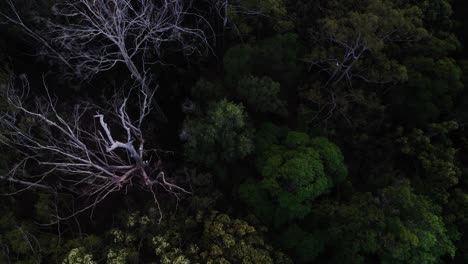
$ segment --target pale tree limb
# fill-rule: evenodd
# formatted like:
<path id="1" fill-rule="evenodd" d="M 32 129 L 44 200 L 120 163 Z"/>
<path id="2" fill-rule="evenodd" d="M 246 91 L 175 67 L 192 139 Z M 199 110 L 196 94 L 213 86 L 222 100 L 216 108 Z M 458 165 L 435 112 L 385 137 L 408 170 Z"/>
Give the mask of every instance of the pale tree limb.
<path id="1" fill-rule="evenodd" d="M 157 205 L 159 206 L 156 196 L 157 186 L 161 186 L 165 191 L 177 196 L 191 193 L 178 185 L 171 179 L 167 179 L 159 165 L 161 160 L 152 161 L 147 158 L 150 151 L 145 150 L 143 127 L 145 118 L 150 114 L 152 107 L 152 100 L 155 91 L 146 91 L 139 89 L 133 89 L 125 96 L 117 95 L 108 109 L 89 104 L 76 105 L 73 112 L 66 117 L 57 110 L 56 102 L 49 94 L 45 85 L 46 97 L 37 101 L 36 107 L 29 108 L 25 104 L 25 96 L 30 87 L 27 79 L 23 75 L 21 91 L 15 88 L 14 80 L 10 81 L 5 96 L 12 111 L 5 113 L 0 121 L 0 129 L 7 132 L 0 138 L 2 143 L 14 148 L 23 158 L 8 173 L 0 178 L 31 188 L 37 187 L 47 189 L 62 190 L 83 196 L 93 197 L 94 201 L 91 205 L 77 211 L 77 213 L 92 208 L 111 194 L 129 186 L 136 185 L 153 193 Z M 127 110 L 129 100 L 136 101 L 139 110 L 135 119 Z M 28 169 L 31 164 L 37 165 L 34 170 Z M 31 176 L 26 171 L 33 171 Z"/>
<path id="2" fill-rule="evenodd" d="M 202 16 L 189 12 L 190 1 L 176 0 L 66 0 L 54 6 L 52 11 L 56 15 L 56 19 L 48 21 L 46 29 L 40 32 L 34 31 L 24 23 L 15 6 L 11 0 L 7 0 L 13 15 L 1 14 L 9 23 L 17 25 L 27 34 L 45 46 L 49 52 L 49 56 L 57 59 L 74 71 L 77 76 L 85 79 L 89 79 L 98 73 L 110 70 L 118 64 L 122 64 L 126 66 L 133 79 L 142 87 L 149 88 L 151 81 L 148 66 L 161 61 L 162 46 L 167 43 L 177 48 L 186 54 L 201 52 L 206 48 L 210 49 L 208 32 L 212 30 L 210 25 Z M 193 27 L 186 25 L 185 20 L 190 17 L 194 23 Z"/>

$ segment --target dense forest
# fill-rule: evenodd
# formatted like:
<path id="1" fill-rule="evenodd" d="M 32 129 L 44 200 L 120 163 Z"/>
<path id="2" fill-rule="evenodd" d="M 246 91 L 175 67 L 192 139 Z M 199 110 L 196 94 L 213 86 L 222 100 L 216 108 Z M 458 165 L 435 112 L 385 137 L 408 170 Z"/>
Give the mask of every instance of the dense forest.
<path id="1" fill-rule="evenodd" d="M 0 263 L 123 264 L 149 263 L 276 264 L 303 263 L 468 263 L 468 35 L 468 2 L 461 0 L 48 0 L 2 0 L 0 10 Z"/>

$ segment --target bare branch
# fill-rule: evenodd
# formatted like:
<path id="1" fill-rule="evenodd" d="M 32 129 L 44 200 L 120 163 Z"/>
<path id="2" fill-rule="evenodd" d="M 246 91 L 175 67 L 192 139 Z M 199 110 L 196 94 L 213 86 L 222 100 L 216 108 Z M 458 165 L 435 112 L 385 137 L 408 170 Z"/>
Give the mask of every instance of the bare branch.
<path id="1" fill-rule="evenodd" d="M 117 64 L 124 64 L 138 84 L 146 89 L 150 85 L 151 77 L 147 66 L 161 61 L 162 45 L 168 43 L 187 54 L 202 52 L 205 47 L 211 49 L 205 29 L 211 27 L 203 17 L 189 12 L 189 1 L 175 0 L 67 0 L 54 6 L 52 11 L 56 16 L 54 21 L 49 20 L 47 29 L 42 32 L 35 32 L 24 23 L 11 0 L 7 0 L 14 16 L 2 15 L 10 23 L 17 25 L 26 33 L 44 45 L 50 52 L 50 56 L 58 59 L 74 71 L 76 75 L 84 79 L 89 79 L 98 73 L 112 69 Z M 184 21 L 188 16 L 194 19 L 194 27 L 188 27 Z"/>
<path id="2" fill-rule="evenodd" d="M 30 86 L 24 76 L 21 90 L 16 89 L 13 80 L 9 83 L 5 96 L 13 111 L 4 114 L 0 122 L 0 129 L 7 132 L 0 138 L 0 142 L 16 149 L 24 157 L 8 174 L 0 177 L 0 179 L 27 186 L 26 188 L 38 187 L 48 189 L 63 189 L 82 196 L 94 197 L 94 205 L 101 201 L 111 193 L 135 184 L 152 192 L 159 186 L 176 196 L 189 192 L 167 178 L 159 166 L 160 161 L 151 161 L 147 159 L 150 150 L 145 150 L 142 126 L 146 116 L 150 113 L 154 91 L 147 91 L 140 89 L 134 89 L 125 96 L 116 98 L 108 109 L 89 104 L 76 105 L 72 114 L 65 116 L 60 114 L 45 85 L 46 97 L 36 103 L 36 107 L 30 108 L 25 106 L 25 97 Z M 127 103 L 136 98 L 139 109 L 137 117 L 133 119 L 127 109 Z M 32 164 L 36 165 L 33 169 L 25 170 Z"/>

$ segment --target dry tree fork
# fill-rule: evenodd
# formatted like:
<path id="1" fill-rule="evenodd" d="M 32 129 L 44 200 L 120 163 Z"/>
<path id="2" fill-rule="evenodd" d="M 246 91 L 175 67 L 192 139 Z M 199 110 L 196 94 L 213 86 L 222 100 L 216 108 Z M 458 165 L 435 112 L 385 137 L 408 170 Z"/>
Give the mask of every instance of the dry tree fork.
<path id="1" fill-rule="evenodd" d="M 118 64 L 124 64 L 129 72 L 129 76 L 143 89 L 154 89 L 153 77 L 148 66 L 158 63 L 163 63 L 161 57 L 164 45 L 170 44 L 172 49 L 176 49 L 187 55 L 204 52 L 211 49 L 209 35 L 214 38 L 214 32 L 209 22 L 200 15 L 189 11 L 192 1 L 176 0 L 66 0 L 53 6 L 54 20 L 45 20 L 45 29 L 38 33 L 26 25 L 17 10 L 12 0 L 6 0 L 11 10 L 11 14 L 2 14 L 6 21 L 19 27 L 26 34 L 43 44 L 46 49 L 46 55 L 54 59 L 63 65 L 78 78 L 82 80 L 87 80 L 99 73 L 110 70 Z M 190 25 L 183 20 L 190 16 Z M 162 111 L 155 105 L 159 114 L 163 115 Z"/>
<path id="2" fill-rule="evenodd" d="M 152 107 L 152 98 L 155 92 L 138 89 L 133 89 L 125 95 L 121 94 L 115 96 L 107 109 L 88 103 L 77 104 L 71 114 L 64 116 L 56 108 L 56 101 L 49 95 L 47 87 L 44 82 L 46 97 L 36 100 L 35 106 L 29 107 L 24 101 L 30 87 L 26 77 L 21 76 L 21 89 L 16 88 L 13 79 L 9 83 L 4 95 L 11 110 L 3 114 L 0 123 L 0 128 L 5 131 L 0 138 L 1 142 L 13 148 L 22 154 L 22 159 L 10 171 L 8 175 L 2 177 L 25 186 L 25 188 L 38 187 L 53 189 L 61 188 L 73 193 L 83 196 L 93 197 L 94 202 L 80 211 L 91 208 L 104 199 L 110 194 L 132 185 L 137 185 L 152 192 L 157 206 L 159 206 L 155 191 L 158 186 L 177 197 L 181 194 L 190 192 L 172 182 L 159 167 L 160 160 L 147 157 L 158 157 L 157 150 L 146 150 L 142 126 Z M 23 170 L 27 166 L 35 163 L 44 169 L 42 173 L 30 175 Z M 127 108 L 129 100 L 138 102 L 137 117 L 132 119 Z M 150 151 L 153 155 L 148 155 Z"/>
<path id="3" fill-rule="evenodd" d="M 186 54 L 204 52 L 206 48 L 210 49 L 209 40 L 206 32 L 213 32 L 211 26 L 202 16 L 189 11 L 192 1 L 176 0 L 66 0 L 53 6 L 54 20 L 46 20 L 46 30 L 37 33 L 25 24 L 11 0 L 7 0 L 13 15 L 2 14 L 4 18 L 10 23 L 17 25 L 26 33 L 43 44 L 49 51 L 48 56 L 56 59 L 71 69 L 78 78 L 89 79 L 98 73 L 112 69 L 116 64 L 122 64 L 126 66 L 131 75 L 139 85 L 146 88 L 150 86 L 151 78 L 148 66 L 157 63 L 161 63 L 162 44 L 169 43 Z M 191 18 L 190 26 L 183 21 L 187 17 Z"/>
<path id="4" fill-rule="evenodd" d="M 57 111 L 55 102 L 49 94 L 44 81 L 47 96 L 31 107 L 24 99 L 30 86 L 26 78 L 22 76 L 22 86 L 19 90 L 11 80 L 4 95 L 13 111 L 3 114 L 0 125 L 7 133 L 1 137 L 2 142 L 14 148 L 23 155 L 23 159 L 3 178 L 22 185 L 52 189 L 63 188 L 80 195 L 93 197 L 93 203 L 80 211 L 91 208 L 112 193 L 133 184 L 137 184 L 151 191 L 158 206 L 155 189 L 158 185 L 174 195 L 190 192 L 168 180 L 159 167 L 160 161 L 147 161 L 142 126 L 144 119 L 156 105 L 153 100 L 157 86 L 149 68 L 150 64 L 161 63 L 161 54 L 166 42 L 185 54 L 200 53 L 210 49 L 207 32 L 212 32 L 211 26 L 202 16 L 189 12 L 190 1 L 174 0 L 67 0 L 53 6 L 54 20 L 46 20 L 46 29 L 42 32 L 35 31 L 25 24 L 12 1 L 6 0 L 11 10 L 10 14 L 0 14 L 10 23 L 18 26 L 23 32 L 44 45 L 49 56 L 65 66 L 77 79 L 88 80 L 100 72 L 108 71 L 118 64 L 125 65 L 135 86 L 124 94 L 115 95 L 111 108 L 105 108 L 86 103 L 76 105 L 72 115 L 64 116 Z M 31 161 L 47 169 L 39 175 L 26 175 L 22 170 Z M 127 110 L 129 101 L 138 101 L 139 115 L 133 120 Z M 192 17 L 190 27 L 183 20 L 188 16 Z M 94 125 L 88 126 L 91 120 Z"/>

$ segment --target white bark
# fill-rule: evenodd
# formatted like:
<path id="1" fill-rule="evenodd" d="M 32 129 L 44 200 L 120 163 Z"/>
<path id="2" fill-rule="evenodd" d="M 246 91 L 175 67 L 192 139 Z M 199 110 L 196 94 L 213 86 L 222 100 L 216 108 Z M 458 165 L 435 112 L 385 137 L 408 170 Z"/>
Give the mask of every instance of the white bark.
<path id="1" fill-rule="evenodd" d="M 49 94 L 45 85 L 46 98 L 39 100 L 34 108 L 27 107 L 24 102 L 30 84 L 24 76 L 22 90 L 15 89 L 13 80 L 9 84 L 5 97 L 13 110 L 4 114 L 0 121 L 0 129 L 7 132 L 0 137 L 0 142 L 14 148 L 22 155 L 22 159 L 10 171 L 7 176 L 3 174 L 0 178 L 25 186 L 55 189 L 61 188 L 80 195 L 94 197 L 96 203 L 100 202 L 111 193 L 135 184 L 154 193 L 159 186 L 175 195 L 190 193 L 167 178 L 159 165 L 161 160 L 149 160 L 149 151 L 145 150 L 142 126 L 146 116 L 150 114 L 154 92 L 134 89 L 126 96 L 118 97 L 109 109 L 87 104 L 76 105 L 72 114 L 65 116 L 59 113 L 56 108 L 56 102 Z M 138 101 L 139 110 L 137 118 L 132 118 L 127 110 L 128 100 Z M 36 165 L 33 170 L 26 170 L 27 165 Z M 29 174 L 38 171 L 42 172 L 37 174 Z"/>
<path id="2" fill-rule="evenodd" d="M 42 32 L 36 32 L 24 23 L 11 0 L 7 0 L 13 15 L 1 14 L 10 23 L 18 25 L 24 32 L 44 45 L 49 52 L 49 56 L 56 58 L 71 69 L 78 76 L 84 79 L 89 79 L 98 73 L 112 69 L 118 64 L 125 65 L 131 76 L 141 86 L 147 88 L 151 81 L 148 66 L 157 63 L 161 63 L 162 45 L 166 44 L 187 54 L 201 52 L 210 47 L 206 31 L 211 29 L 210 25 L 202 16 L 189 12 L 190 1 L 178 0 L 67 0 L 54 6 L 53 11 L 56 16 L 54 20 L 49 20 L 47 29 Z M 193 27 L 187 26 L 184 20 L 190 16 Z"/>

